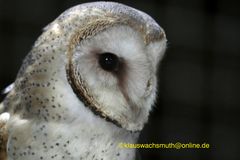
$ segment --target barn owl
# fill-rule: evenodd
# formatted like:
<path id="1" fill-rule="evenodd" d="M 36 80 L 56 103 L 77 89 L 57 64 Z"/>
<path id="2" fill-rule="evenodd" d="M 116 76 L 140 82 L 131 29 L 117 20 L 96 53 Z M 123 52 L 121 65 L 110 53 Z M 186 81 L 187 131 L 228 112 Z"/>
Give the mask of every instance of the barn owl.
<path id="1" fill-rule="evenodd" d="M 140 132 L 148 119 L 149 113 L 155 100 L 157 81 L 156 74 L 159 62 L 163 57 L 166 47 L 166 38 L 164 30 L 148 15 L 140 11 L 122 4 L 111 2 L 95 2 L 78 5 L 69 9 L 63 13 L 45 28 L 42 34 L 37 40 L 29 54 L 25 58 L 14 83 L 5 91 L 9 93 L 0 105 L 0 152 L 1 160 L 110 160 L 135 160 L 135 149 L 119 148 L 119 143 L 136 143 Z"/>

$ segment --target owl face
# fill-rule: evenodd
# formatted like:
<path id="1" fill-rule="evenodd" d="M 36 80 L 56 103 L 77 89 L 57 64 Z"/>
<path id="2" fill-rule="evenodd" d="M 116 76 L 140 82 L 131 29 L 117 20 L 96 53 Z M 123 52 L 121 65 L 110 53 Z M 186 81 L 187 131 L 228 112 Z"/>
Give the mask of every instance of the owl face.
<path id="1" fill-rule="evenodd" d="M 93 24 L 87 24 L 88 28 L 76 32 L 71 41 L 73 43 L 68 51 L 68 60 L 67 71 L 68 79 L 74 91 L 85 104 L 89 108 L 96 114 L 109 121 L 128 130 L 134 131 L 141 130 L 148 117 L 151 107 L 155 99 L 157 81 L 156 76 L 157 64 L 162 57 L 166 47 L 166 39 L 163 30 L 159 27 L 156 29 L 148 28 L 133 18 L 128 17 L 119 19 L 119 15 L 107 15 L 110 13 L 105 11 L 103 15 L 109 16 L 108 19 L 100 17 L 96 17 L 92 22 L 102 23 L 103 27 Z M 85 30 L 92 30 L 94 34 L 81 39 L 88 31 Z M 153 31 L 157 35 L 151 35 Z M 147 38 L 151 39 L 149 42 Z"/>

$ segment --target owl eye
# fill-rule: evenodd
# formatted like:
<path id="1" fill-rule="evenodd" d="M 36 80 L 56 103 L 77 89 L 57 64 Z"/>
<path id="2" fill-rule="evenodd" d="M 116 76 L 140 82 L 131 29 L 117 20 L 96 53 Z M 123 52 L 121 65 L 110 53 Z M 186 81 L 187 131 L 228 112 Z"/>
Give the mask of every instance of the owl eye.
<path id="1" fill-rule="evenodd" d="M 116 54 L 110 53 L 106 52 L 108 53 L 103 53 L 99 55 L 99 64 L 103 70 L 110 71 L 117 71 L 119 67 L 119 60 L 118 56 L 114 55 Z"/>

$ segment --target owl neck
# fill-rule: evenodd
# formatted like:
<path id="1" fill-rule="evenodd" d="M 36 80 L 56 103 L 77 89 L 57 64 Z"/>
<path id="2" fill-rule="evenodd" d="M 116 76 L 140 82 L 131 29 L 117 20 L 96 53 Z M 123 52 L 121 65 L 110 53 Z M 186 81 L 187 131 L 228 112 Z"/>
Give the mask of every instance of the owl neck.
<path id="1" fill-rule="evenodd" d="M 89 154 L 85 159 L 87 160 L 95 157 L 95 159 L 114 160 L 112 159 L 121 160 L 135 160 L 135 149 L 122 148 L 121 143 L 136 143 L 140 132 L 135 133 L 128 131 L 113 124 L 90 112 L 87 118 L 76 118 L 72 125 L 76 127 L 71 127 L 72 129 L 71 133 L 71 137 L 75 137 L 73 141 L 74 141 L 75 147 L 79 149 L 79 155 L 76 155 L 76 157 Z M 85 117 L 88 114 L 88 113 L 85 113 Z"/>
<path id="2" fill-rule="evenodd" d="M 77 118 L 69 124 L 59 124 L 59 127 L 57 127 L 55 123 L 53 128 L 50 123 L 48 127 L 52 129 L 55 128 L 60 128 L 62 129 L 56 130 L 57 129 L 52 130 L 53 135 L 55 135 L 55 138 L 48 138 L 52 141 L 54 139 L 56 144 L 59 143 L 59 137 L 67 143 L 66 150 L 73 151 L 68 158 L 79 159 L 83 158 L 85 160 L 91 160 L 95 159 L 102 160 L 100 159 L 107 160 L 135 160 L 135 149 L 125 148 L 122 147 L 121 144 L 126 143 L 136 143 L 139 135 L 139 133 L 132 133 L 124 129 L 118 127 L 98 117 L 90 117 L 84 120 L 81 118 L 79 119 Z"/>
<path id="3" fill-rule="evenodd" d="M 78 99 L 74 96 L 69 94 L 65 94 L 65 96 L 68 100 L 61 101 L 61 107 L 57 111 L 62 113 L 61 116 L 62 116 L 60 121 L 47 122 L 45 128 L 43 128 L 49 132 L 48 136 L 42 138 L 47 139 L 43 141 L 49 141 L 53 144 L 59 144 L 63 143 L 63 145 L 55 146 L 55 152 L 59 152 L 59 150 L 64 150 L 69 152 L 68 154 L 64 153 L 60 153 L 67 159 L 76 159 L 91 160 L 95 159 L 102 160 L 135 160 L 135 149 L 121 148 L 121 143 L 136 143 L 140 132 L 131 132 L 125 129 L 121 128 L 110 122 L 96 115 Z M 56 114 L 55 107 L 53 110 L 48 109 L 50 114 Z"/>

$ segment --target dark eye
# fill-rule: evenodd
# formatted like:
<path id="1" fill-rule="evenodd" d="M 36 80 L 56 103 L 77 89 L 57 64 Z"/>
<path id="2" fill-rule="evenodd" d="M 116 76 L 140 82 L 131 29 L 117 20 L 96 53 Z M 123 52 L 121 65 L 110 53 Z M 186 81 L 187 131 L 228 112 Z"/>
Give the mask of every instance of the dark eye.
<path id="1" fill-rule="evenodd" d="M 99 55 L 99 63 L 102 69 L 106 70 L 107 71 L 117 71 L 119 66 L 119 60 L 118 56 L 114 55 L 116 54 L 108 53 L 103 53 Z"/>

